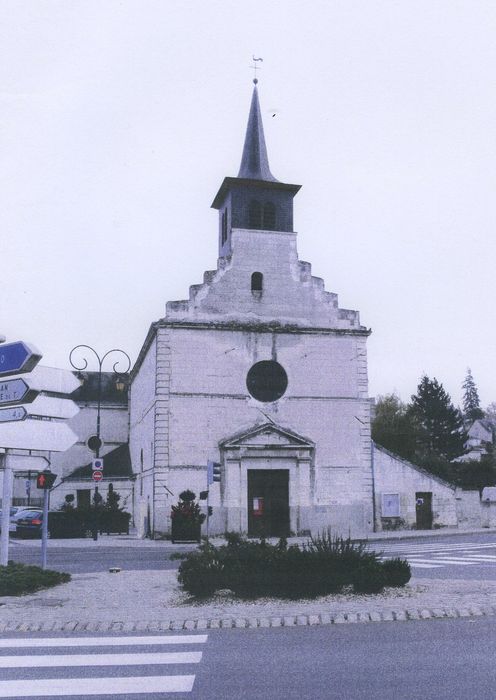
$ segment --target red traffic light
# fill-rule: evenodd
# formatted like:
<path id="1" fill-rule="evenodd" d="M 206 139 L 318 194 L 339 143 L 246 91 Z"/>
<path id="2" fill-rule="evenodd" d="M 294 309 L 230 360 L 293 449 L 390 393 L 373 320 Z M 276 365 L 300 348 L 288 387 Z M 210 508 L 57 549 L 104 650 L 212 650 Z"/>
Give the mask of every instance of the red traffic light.
<path id="1" fill-rule="evenodd" d="M 45 489 L 50 489 L 53 485 L 57 477 L 57 475 L 47 470 L 46 471 L 38 473 L 36 480 L 36 484 L 38 489 L 47 490 Z"/>

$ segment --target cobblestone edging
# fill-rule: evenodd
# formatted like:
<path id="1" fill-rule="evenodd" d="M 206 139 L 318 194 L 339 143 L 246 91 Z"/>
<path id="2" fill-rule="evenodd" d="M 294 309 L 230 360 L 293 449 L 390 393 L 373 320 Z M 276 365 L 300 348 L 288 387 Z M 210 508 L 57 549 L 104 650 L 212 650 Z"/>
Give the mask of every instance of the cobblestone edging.
<path id="1" fill-rule="evenodd" d="M 29 622 L 9 621 L 0 623 L 0 633 L 9 632 L 128 632 L 195 631 L 202 631 L 216 629 L 232 629 L 292 627 L 379 622 L 394 622 L 449 618 L 472 618 L 496 615 L 496 606 L 484 605 L 486 606 L 472 606 L 465 608 L 445 607 L 429 609 L 411 608 L 395 610 L 330 614 L 325 613 L 313 614 L 295 614 L 280 616 L 254 617 L 236 617 L 127 622 L 117 621 L 79 621 L 73 620 L 53 622 Z"/>

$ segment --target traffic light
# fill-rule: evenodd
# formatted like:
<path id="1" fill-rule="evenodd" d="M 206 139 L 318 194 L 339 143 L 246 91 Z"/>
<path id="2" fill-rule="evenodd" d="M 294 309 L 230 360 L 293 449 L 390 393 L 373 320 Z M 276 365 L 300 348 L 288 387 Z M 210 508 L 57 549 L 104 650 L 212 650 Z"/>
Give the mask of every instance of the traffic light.
<path id="1" fill-rule="evenodd" d="M 57 477 L 57 475 L 48 470 L 44 471 L 39 473 L 38 472 L 36 480 L 37 488 L 44 490 L 51 489 Z"/>
<path id="2" fill-rule="evenodd" d="M 213 466 L 213 482 L 220 482 L 221 480 L 221 464 L 214 461 Z"/>
<path id="3" fill-rule="evenodd" d="M 212 506 L 208 506 L 208 516 L 211 516 L 213 513 L 213 508 Z"/>

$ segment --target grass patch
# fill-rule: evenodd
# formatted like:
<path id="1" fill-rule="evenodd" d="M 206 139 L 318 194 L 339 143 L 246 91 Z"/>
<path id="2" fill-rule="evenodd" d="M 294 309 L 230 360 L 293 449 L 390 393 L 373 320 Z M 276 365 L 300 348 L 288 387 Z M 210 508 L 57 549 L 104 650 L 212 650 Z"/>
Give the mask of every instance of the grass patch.
<path id="1" fill-rule="evenodd" d="M 7 566 L 0 566 L 0 596 L 11 596 L 20 595 L 33 592 L 67 582 L 71 580 L 70 574 L 49 570 L 44 570 L 39 567 L 17 563 L 10 561 Z"/>

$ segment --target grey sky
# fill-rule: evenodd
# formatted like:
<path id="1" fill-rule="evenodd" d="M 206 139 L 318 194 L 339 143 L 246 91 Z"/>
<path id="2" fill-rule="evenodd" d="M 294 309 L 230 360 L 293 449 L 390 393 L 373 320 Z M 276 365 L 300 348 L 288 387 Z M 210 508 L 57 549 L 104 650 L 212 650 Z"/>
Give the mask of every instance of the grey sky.
<path id="1" fill-rule="evenodd" d="M 271 169 L 277 179 L 304 185 L 294 203 L 300 258 L 313 263 L 313 274 L 323 277 L 328 291 L 338 292 L 341 307 L 359 309 L 362 323 L 374 330 L 369 342 L 370 394 L 397 391 L 406 401 L 424 372 L 441 380 L 457 402 L 467 366 L 471 366 L 484 405 L 496 399 L 495 255 L 496 181 L 496 6 L 493 2 L 461 1 L 253 2 L 89 0 L 41 1 L 3 0 L 0 8 L 1 268 L 0 330 L 10 340 L 29 339 L 45 353 L 43 363 L 67 367 L 70 347 L 85 342 L 103 351 L 121 346 L 135 359 L 151 322 L 164 315 L 166 300 L 188 298 L 188 287 L 216 264 L 217 213 L 209 208 L 224 175 L 237 175 L 252 87 L 251 54 L 264 57 L 259 88 Z"/>

